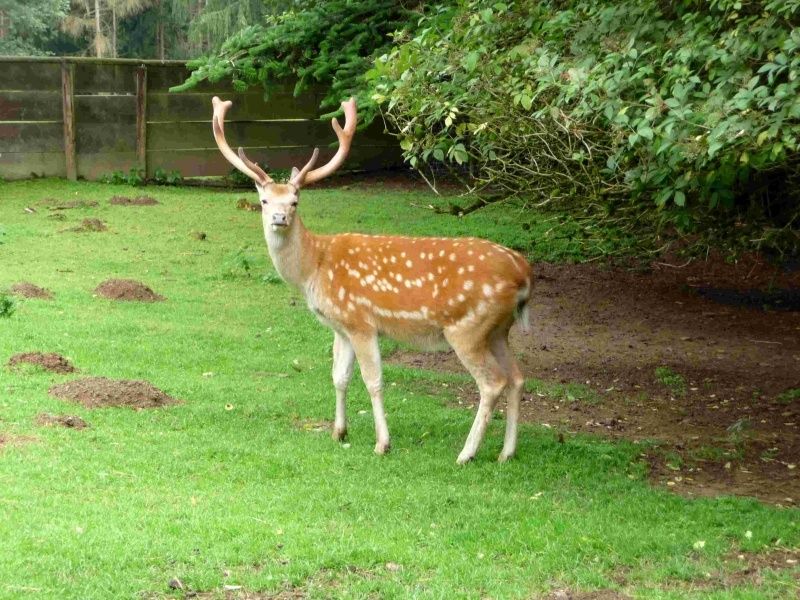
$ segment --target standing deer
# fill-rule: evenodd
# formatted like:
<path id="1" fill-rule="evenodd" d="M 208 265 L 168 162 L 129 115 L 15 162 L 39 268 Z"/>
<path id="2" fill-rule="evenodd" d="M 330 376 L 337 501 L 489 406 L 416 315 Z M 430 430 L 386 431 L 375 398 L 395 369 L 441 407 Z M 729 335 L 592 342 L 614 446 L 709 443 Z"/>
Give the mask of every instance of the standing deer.
<path id="1" fill-rule="evenodd" d="M 247 158 L 241 147 L 235 154 L 225 140 L 224 119 L 233 102 L 213 98 L 213 137 L 223 155 L 236 168 L 254 180 L 262 207 L 262 219 L 269 253 L 279 275 L 302 292 L 311 311 L 334 332 L 332 377 L 337 396 L 333 437 L 341 442 L 346 436 L 346 395 L 356 357 L 371 400 L 376 434 L 375 453 L 384 454 L 391 445 L 383 404 L 381 359 L 378 338 L 381 334 L 403 341 L 428 346 L 446 341 L 478 384 L 480 401 L 475 420 L 457 462 L 462 465 L 475 457 L 498 399 L 505 391 L 508 403 L 504 444 L 499 460 L 504 461 L 514 456 L 517 439 L 517 423 L 524 378 L 508 344 L 508 331 L 517 318 L 526 333 L 529 329 L 528 305 L 533 281 L 532 268 L 520 254 L 483 239 L 389 236 L 355 234 L 317 235 L 307 230 L 296 213 L 300 189 L 333 174 L 348 156 L 357 121 L 355 99 L 342 103 L 346 121 L 343 129 L 335 118 L 331 122 L 339 141 L 338 150 L 326 165 L 313 169 L 319 154 L 317 148 L 302 170 L 293 169 L 288 183 L 276 183 L 255 163 Z"/>

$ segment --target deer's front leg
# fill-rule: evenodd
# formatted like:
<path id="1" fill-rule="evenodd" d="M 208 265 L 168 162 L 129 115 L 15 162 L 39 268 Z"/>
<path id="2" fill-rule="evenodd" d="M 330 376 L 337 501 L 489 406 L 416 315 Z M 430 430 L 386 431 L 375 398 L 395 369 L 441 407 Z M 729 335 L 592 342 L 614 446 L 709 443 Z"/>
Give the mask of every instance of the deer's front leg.
<path id="1" fill-rule="evenodd" d="M 382 455 L 388 451 L 390 446 L 390 438 L 384 411 L 382 391 L 382 377 L 381 360 L 377 335 L 351 336 L 351 342 L 357 358 L 364 383 L 371 398 L 376 435 L 375 453 Z"/>
<path id="2" fill-rule="evenodd" d="M 335 440 L 343 441 L 347 434 L 346 411 L 346 396 L 348 387 L 352 377 L 355 354 L 352 346 L 349 340 L 338 332 L 334 332 L 332 377 L 336 393 L 336 406 L 334 427 L 332 435 Z"/>

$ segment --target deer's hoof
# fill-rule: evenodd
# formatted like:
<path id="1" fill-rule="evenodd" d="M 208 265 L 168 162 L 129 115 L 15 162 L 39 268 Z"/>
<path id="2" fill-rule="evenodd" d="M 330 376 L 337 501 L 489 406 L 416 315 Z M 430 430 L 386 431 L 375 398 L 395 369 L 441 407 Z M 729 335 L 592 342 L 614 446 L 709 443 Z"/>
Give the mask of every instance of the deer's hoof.
<path id="1" fill-rule="evenodd" d="M 457 464 L 460 465 L 464 465 L 470 462 L 474 457 L 474 455 L 461 453 L 458 457 L 457 460 Z"/>
<path id="2" fill-rule="evenodd" d="M 498 462 L 503 463 L 507 462 L 515 457 L 515 453 L 514 451 L 508 452 L 503 451 L 498 457 Z"/>
<path id="3" fill-rule="evenodd" d="M 387 440 L 386 442 L 377 442 L 375 446 L 374 451 L 377 455 L 384 455 L 390 450 L 390 444 Z"/>
<path id="4" fill-rule="evenodd" d="M 334 428 L 332 432 L 332 438 L 336 441 L 341 442 L 345 440 L 347 436 L 347 428 Z"/>

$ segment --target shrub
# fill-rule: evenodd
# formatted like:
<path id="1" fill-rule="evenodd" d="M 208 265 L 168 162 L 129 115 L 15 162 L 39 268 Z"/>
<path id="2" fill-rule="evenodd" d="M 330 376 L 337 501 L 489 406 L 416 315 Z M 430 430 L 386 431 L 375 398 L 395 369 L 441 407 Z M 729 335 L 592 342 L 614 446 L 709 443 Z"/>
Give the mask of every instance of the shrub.
<path id="1" fill-rule="evenodd" d="M 592 1 L 588 0 L 499 2 L 492 0 L 458 0 L 423 17 L 418 34 L 380 58 L 368 76 L 375 89 L 372 99 L 384 106 L 388 120 L 395 125 L 407 160 L 416 167 L 443 162 L 472 177 L 471 184 L 503 190 L 504 194 L 533 196 L 541 204 L 557 202 L 634 222 L 644 217 L 686 232 L 699 231 L 709 223 L 704 218 L 726 215 L 735 226 L 746 224 L 744 244 L 788 250 L 799 247 L 798 139 L 800 134 L 800 0 L 731 0 L 660 2 L 654 0 Z"/>

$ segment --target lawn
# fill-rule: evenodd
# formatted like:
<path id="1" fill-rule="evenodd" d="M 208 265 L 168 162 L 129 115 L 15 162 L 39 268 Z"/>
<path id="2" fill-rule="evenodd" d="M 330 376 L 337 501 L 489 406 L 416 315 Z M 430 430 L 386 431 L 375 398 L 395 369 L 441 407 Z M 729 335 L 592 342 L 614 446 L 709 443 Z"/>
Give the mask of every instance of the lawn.
<path id="1" fill-rule="evenodd" d="M 493 423 L 476 461 L 460 468 L 454 462 L 471 424 L 472 411 L 453 408 L 448 375 L 394 366 L 385 367 L 387 413 L 394 447 L 385 458 L 373 455 L 374 434 L 367 393 L 356 377 L 350 391 L 348 445 L 334 443 L 324 426 L 333 417 L 334 395 L 330 377 L 331 335 L 308 311 L 297 293 L 277 280 L 266 253 L 258 214 L 235 209 L 240 194 L 177 188 L 143 188 L 47 180 L 0 184 L 0 290 L 26 280 L 53 291 L 54 300 L 17 300 L 13 315 L 0 319 L 0 470 L 0 598 L 154 598 L 169 597 L 334 598 L 544 598 L 564 588 L 586 599 L 596 589 L 637 598 L 795 598 L 798 588 L 797 567 L 744 574 L 738 564 L 800 546 L 800 511 L 767 506 L 744 498 L 686 499 L 649 487 L 639 445 L 566 435 L 532 424 L 522 426 L 517 459 L 501 466 L 494 461 L 502 445 L 502 416 Z M 353 187 L 304 191 L 300 209 L 306 225 L 316 232 L 354 231 L 483 236 L 527 251 L 533 260 L 581 258 L 572 241 L 550 237 L 554 217 L 524 215 L 512 207 L 493 206 L 460 219 L 426 209 L 446 202 L 425 191 Z M 169 407 L 137 411 L 121 408 L 86 409 L 48 395 L 51 386 L 84 375 L 148 381 L 183 402 Z M 95 296 L 94 287 L 111 277 L 141 280 L 167 299 L 158 303 L 119 303 Z M 12 354 L 37 351 L 62 353 L 82 371 L 77 375 L 56 375 L 42 370 L 5 368 Z M 36 425 L 37 414 L 77 414 L 91 425 L 83 431 Z M 53 212 L 39 202 L 45 199 L 97 201 L 98 206 Z M 155 206 L 111 206 L 111 195 L 154 195 Z M 101 219 L 107 232 L 64 232 L 86 218 Z"/>

